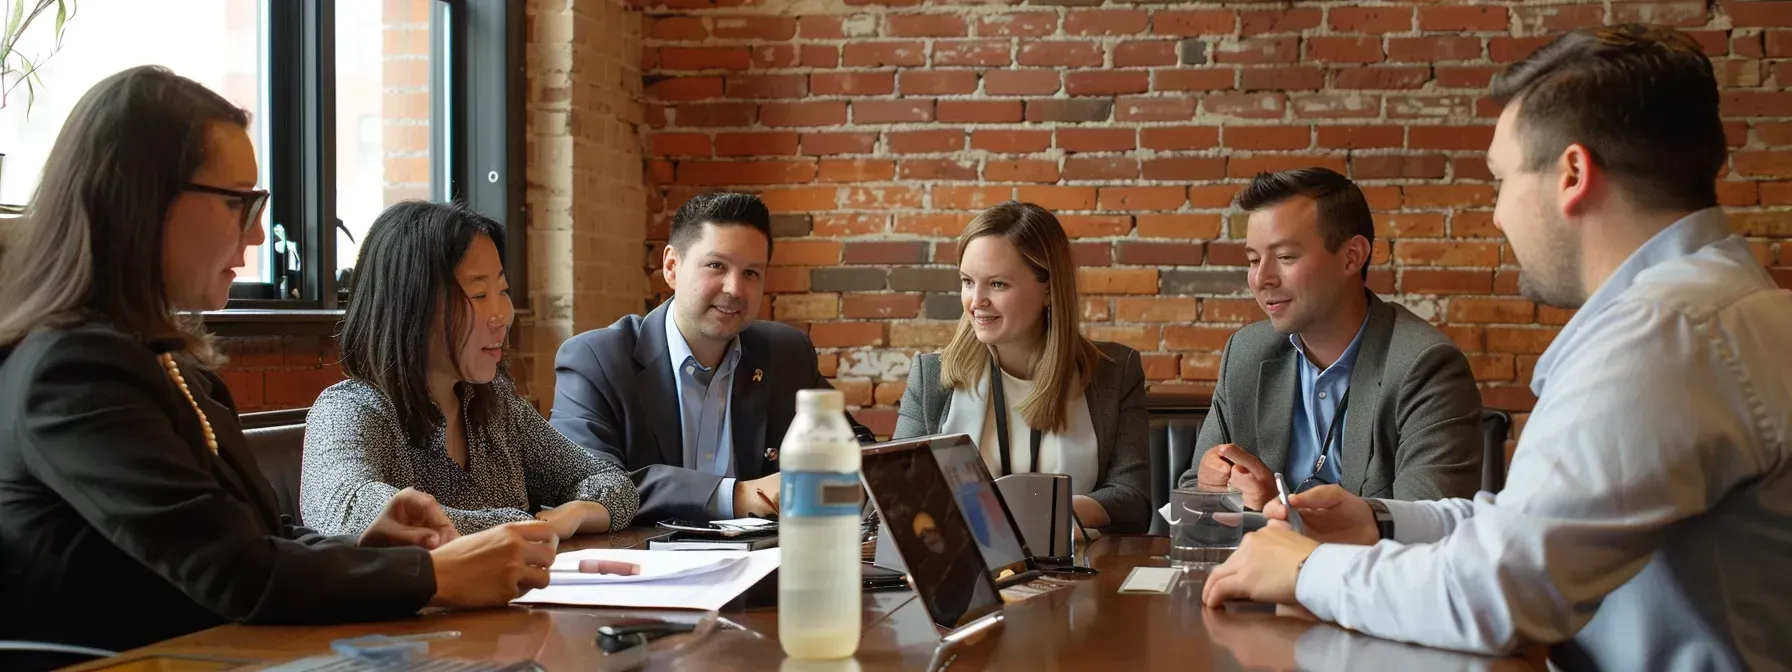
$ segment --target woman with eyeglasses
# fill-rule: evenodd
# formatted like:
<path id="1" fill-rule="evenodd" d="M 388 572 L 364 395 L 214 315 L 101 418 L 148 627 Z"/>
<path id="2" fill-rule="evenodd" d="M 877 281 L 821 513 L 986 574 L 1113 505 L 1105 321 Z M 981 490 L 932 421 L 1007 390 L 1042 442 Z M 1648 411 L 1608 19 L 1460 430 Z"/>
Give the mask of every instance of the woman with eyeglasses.
<path id="1" fill-rule="evenodd" d="M 502 606 L 528 588 L 545 585 L 557 542 L 548 522 L 521 523 L 461 537 L 429 496 L 412 490 L 394 497 L 359 537 L 328 538 L 285 523 L 241 431 L 231 394 L 211 366 L 220 360 L 194 312 L 223 308 L 247 247 L 264 241 L 259 218 L 268 193 L 254 189 L 260 176 L 245 112 L 201 85 L 156 66 L 129 69 L 101 81 L 79 101 L 56 139 L 35 197 L 0 260 L 0 638 L 122 651 L 229 622 L 304 623 L 386 619 L 414 614 L 423 607 Z M 52 667 L 66 658 L 7 659 L 8 669 Z"/>
<path id="2" fill-rule="evenodd" d="M 993 476 L 1030 472 L 1070 475 L 1073 512 L 1084 527 L 1142 533 L 1150 523 L 1148 444 L 1144 377 L 1139 353 L 1121 344 L 1094 342 L 1082 335 L 1074 260 L 1066 233 L 1053 213 L 1037 205 L 1011 201 L 991 208 L 974 218 L 958 238 L 958 258 L 963 314 L 954 337 L 942 353 L 924 354 L 915 359 L 901 404 L 894 439 L 943 433 L 964 433 L 973 438 Z"/>
<path id="3" fill-rule="evenodd" d="M 501 367 L 514 312 L 504 267 L 504 228 L 493 220 L 456 205 L 409 200 L 390 207 L 372 223 L 361 251 L 339 341 L 348 379 L 325 390 L 308 413 L 300 500 L 305 523 L 329 534 L 358 534 L 375 521 L 389 498 L 411 486 L 435 497 L 460 533 L 476 532 L 504 523 L 538 518 L 550 522 L 562 538 L 628 526 L 638 506 L 638 491 L 621 465 L 592 455 L 559 434 L 537 410 L 519 395 Z"/>

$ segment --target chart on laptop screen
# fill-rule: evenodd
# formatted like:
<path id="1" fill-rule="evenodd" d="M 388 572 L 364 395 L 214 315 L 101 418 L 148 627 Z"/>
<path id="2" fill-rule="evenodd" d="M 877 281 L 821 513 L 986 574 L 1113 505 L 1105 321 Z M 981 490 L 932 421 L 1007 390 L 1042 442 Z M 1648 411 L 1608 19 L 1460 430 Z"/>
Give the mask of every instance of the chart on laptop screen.
<path id="1" fill-rule="evenodd" d="M 933 452 L 948 485 L 989 567 L 993 569 L 1010 567 L 1025 561 L 1025 551 L 1007 515 L 975 445 L 968 441 L 947 442 L 935 441 Z"/>

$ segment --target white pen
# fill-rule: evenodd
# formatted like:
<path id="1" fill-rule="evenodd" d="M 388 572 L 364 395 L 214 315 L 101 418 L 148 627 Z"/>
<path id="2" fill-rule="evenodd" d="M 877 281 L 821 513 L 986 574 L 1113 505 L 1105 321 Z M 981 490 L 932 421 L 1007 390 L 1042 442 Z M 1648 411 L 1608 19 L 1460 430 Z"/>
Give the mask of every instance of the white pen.
<path id="1" fill-rule="evenodd" d="M 1291 504 L 1289 492 L 1282 474 L 1278 472 L 1275 475 L 1275 479 L 1279 500 L 1283 505 L 1287 514 L 1287 521 L 1292 529 L 1299 534 L 1305 535 L 1304 526 L 1297 511 Z"/>

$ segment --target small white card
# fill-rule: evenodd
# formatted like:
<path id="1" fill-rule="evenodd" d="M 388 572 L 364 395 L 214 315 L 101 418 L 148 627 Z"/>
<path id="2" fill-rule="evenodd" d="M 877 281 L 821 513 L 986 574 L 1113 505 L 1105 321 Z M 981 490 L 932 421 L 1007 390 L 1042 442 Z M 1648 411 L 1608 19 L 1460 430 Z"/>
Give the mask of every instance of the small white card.
<path id="1" fill-rule="evenodd" d="M 1119 589 L 1119 593 L 1169 593 L 1180 575 L 1180 571 L 1174 568 L 1160 567 L 1135 567 Z"/>

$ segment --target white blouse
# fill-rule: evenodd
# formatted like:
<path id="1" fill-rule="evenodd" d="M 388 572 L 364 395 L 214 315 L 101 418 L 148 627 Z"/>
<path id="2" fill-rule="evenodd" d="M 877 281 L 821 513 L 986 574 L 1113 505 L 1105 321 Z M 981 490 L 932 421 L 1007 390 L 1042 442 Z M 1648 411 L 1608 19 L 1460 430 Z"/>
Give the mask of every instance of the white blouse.
<path id="1" fill-rule="evenodd" d="M 1002 375 L 1004 399 L 1009 403 L 1010 463 L 1015 473 L 1035 472 L 1064 474 L 1070 476 L 1072 495 L 1086 495 L 1096 486 L 1099 475 L 1096 437 L 1086 397 L 1079 388 L 1069 404 L 1068 422 L 1062 432 L 1043 432 L 1038 469 L 1032 463 L 1030 429 L 1020 411 L 1020 404 L 1034 390 L 1034 382 L 1013 377 L 1004 371 Z M 983 376 L 975 391 L 954 389 L 940 432 L 944 434 L 969 434 L 979 448 L 987 467 L 995 477 L 1002 476 L 999 443 L 988 376 Z"/>

